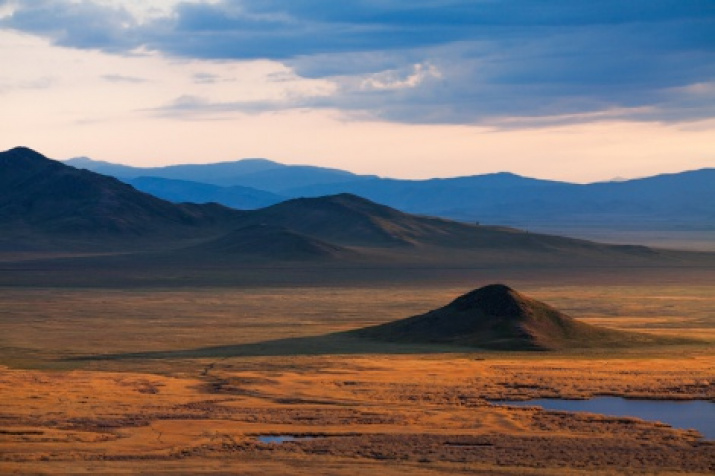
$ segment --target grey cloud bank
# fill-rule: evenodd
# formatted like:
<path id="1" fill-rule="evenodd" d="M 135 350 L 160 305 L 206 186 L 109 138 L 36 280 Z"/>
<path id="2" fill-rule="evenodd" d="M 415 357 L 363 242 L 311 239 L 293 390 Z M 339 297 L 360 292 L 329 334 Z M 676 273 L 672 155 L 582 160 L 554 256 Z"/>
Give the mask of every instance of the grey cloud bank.
<path id="1" fill-rule="evenodd" d="M 229 102 L 221 106 L 197 100 L 181 108 L 182 113 L 220 108 L 253 112 L 289 108 L 333 108 L 399 122 L 501 124 L 504 118 L 569 117 L 568 121 L 611 117 L 669 121 L 685 121 L 714 116 L 715 107 L 715 61 L 715 3 L 710 0 L 613 1 L 519 0 L 507 1 L 417 0 L 412 2 L 247 0 L 212 3 L 178 3 L 170 16 L 139 22 L 127 10 L 91 2 L 41 1 L 17 3 L 12 14 L 0 20 L 0 27 L 42 36 L 61 46 L 101 50 L 116 54 L 130 54 L 141 47 L 174 57 L 210 60 L 240 60 L 269 59 L 288 64 L 300 77 L 329 79 L 337 85 L 332 95 L 296 97 L 276 102 Z"/>

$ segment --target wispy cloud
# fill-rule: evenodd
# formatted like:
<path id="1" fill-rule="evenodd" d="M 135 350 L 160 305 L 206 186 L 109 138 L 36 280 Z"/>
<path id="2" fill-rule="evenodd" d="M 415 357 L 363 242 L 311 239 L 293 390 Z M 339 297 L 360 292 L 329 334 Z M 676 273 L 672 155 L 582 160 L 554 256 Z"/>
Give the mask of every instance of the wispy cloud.
<path id="1" fill-rule="evenodd" d="M 149 80 L 143 78 L 118 74 L 108 74 L 102 76 L 102 79 L 109 82 L 116 83 L 131 83 L 135 84 L 144 83 Z"/>
<path id="2" fill-rule="evenodd" d="M 54 78 L 49 76 L 44 76 L 35 79 L 22 81 L 16 81 L 16 82 L 0 79 L 0 94 L 10 91 L 23 90 L 39 90 L 51 88 L 56 82 Z"/>
<path id="3" fill-rule="evenodd" d="M 431 78 L 441 79 L 442 75 L 438 68 L 430 64 L 417 64 L 412 66 L 411 70 L 406 74 L 402 74 L 398 71 L 391 70 L 371 75 L 361 82 L 361 89 L 369 91 L 372 90 L 393 90 L 414 88 Z"/>

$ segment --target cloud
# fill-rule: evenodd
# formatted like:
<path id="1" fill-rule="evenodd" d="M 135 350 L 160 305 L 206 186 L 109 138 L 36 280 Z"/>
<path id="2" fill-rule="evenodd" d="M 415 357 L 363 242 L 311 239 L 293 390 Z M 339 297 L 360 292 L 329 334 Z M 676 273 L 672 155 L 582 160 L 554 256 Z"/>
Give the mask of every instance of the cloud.
<path id="1" fill-rule="evenodd" d="M 109 4 L 96 1 L 40 0 L 17 5 L 11 16 L 0 19 L 0 26 L 45 37 L 59 45 L 129 54 L 141 48 L 174 57 L 212 61 L 268 59 L 282 62 L 303 78 L 324 78 L 334 83 L 333 94 L 251 102 L 225 100 L 226 109 L 245 107 L 252 111 L 279 108 L 334 108 L 400 122 L 487 123 L 520 123 L 541 117 L 588 120 L 617 112 L 618 116 L 674 121 L 694 119 L 711 116 L 715 94 L 710 88 L 700 92 L 695 101 L 689 87 L 715 81 L 715 4 L 710 0 L 644 0 L 584 2 L 569 0 L 421 0 L 405 1 L 344 0 L 336 3 L 316 0 L 232 0 L 176 3 L 172 12 L 139 21 L 119 0 Z M 209 83 L 217 78 L 195 76 L 196 83 Z M 217 102 L 202 105 L 215 110 Z"/>
<path id="2" fill-rule="evenodd" d="M 442 74 L 434 65 L 428 64 L 417 64 L 412 67 L 410 73 L 401 75 L 398 71 L 387 71 L 372 75 L 361 82 L 360 88 L 367 91 L 376 90 L 393 90 L 414 88 L 430 78 L 441 78 Z"/>
<path id="3" fill-rule="evenodd" d="M 193 76 L 193 81 L 197 84 L 212 84 L 217 82 L 220 80 L 220 76 L 215 74 L 207 73 L 195 73 Z"/>
<path id="4" fill-rule="evenodd" d="M 147 79 L 137 77 L 118 74 L 107 74 L 102 76 L 102 79 L 109 82 L 116 83 L 131 83 L 135 84 L 144 83 L 148 81 Z"/>
<path id="5" fill-rule="evenodd" d="M 18 4 L 10 16 L 0 20 L 0 26 L 49 38 L 57 45 L 79 48 L 101 49 L 112 52 L 122 52 L 140 43 L 135 31 L 136 23 L 135 19 L 126 9 L 100 5 L 90 1 L 72 2 L 65 0 L 56 1 L 50 0 L 36 0 Z"/>
<path id="6" fill-rule="evenodd" d="M 11 91 L 24 90 L 42 90 L 52 88 L 56 83 L 56 79 L 49 76 L 44 76 L 29 80 L 19 81 L 13 82 L 6 79 L 0 79 L 0 94 L 6 93 Z"/>

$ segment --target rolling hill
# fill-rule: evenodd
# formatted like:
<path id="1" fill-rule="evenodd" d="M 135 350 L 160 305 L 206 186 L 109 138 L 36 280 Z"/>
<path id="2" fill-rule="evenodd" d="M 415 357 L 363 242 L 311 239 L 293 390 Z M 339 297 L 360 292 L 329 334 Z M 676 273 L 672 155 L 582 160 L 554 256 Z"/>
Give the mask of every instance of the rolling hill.
<path id="1" fill-rule="evenodd" d="M 361 337 L 392 342 L 449 344 L 458 346 L 502 350 L 552 350 L 572 348 L 611 347 L 627 347 L 635 345 L 648 345 L 680 341 L 655 337 L 643 334 L 607 329 L 583 323 L 544 303 L 525 296 L 502 284 L 494 284 L 474 290 L 457 298 L 446 306 L 420 315 L 351 332 Z"/>
<path id="2" fill-rule="evenodd" d="M 588 241 L 526 232 L 512 228 L 471 224 L 439 218 L 409 214 L 352 194 L 340 194 L 324 197 L 292 199 L 263 209 L 245 212 L 238 220 L 244 226 L 266 224 L 286 228 L 330 242 L 346 246 L 357 246 L 371 248 L 410 248 L 418 251 L 423 248 L 440 248 L 444 250 L 483 250 L 500 251 L 519 250 L 531 253 L 613 252 L 631 255 L 653 255 L 657 253 L 646 247 L 604 245 Z"/>
<path id="3" fill-rule="evenodd" d="M 219 205 L 174 204 L 139 191 L 117 179 L 74 168 L 48 158 L 28 148 L 19 147 L 0 153 L 0 224 L 3 228 L 3 240 L 6 245 L 12 241 L 27 243 L 44 239 L 58 240 L 81 239 L 86 246 L 101 246 L 145 238 L 154 240 L 197 237 L 210 235 L 228 227 L 241 213 Z"/>
<path id="4" fill-rule="evenodd" d="M 355 252 L 346 248 L 333 244 L 281 227 L 262 224 L 242 227 L 217 238 L 178 251 L 179 253 L 193 255 L 215 255 L 225 259 L 238 256 L 259 261 L 273 260 L 282 261 L 314 261 L 333 260 L 358 257 Z"/>

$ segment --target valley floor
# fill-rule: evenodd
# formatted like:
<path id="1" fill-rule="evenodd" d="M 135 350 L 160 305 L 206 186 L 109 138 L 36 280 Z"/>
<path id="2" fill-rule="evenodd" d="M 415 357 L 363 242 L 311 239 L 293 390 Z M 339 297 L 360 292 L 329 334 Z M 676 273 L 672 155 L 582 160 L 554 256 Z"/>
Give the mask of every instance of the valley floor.
<path id="1" fill-rule="evenodd" d="M 615 328 L 704 339 L 702 345 L 560 353 L 505 353 L 369 342 L 333 333 L 417 314 L 442 305 L 472 287 L 468 282 L 422 285 L 299 287 L 225 287 L 142 289 L 5 287 L 0 290 L 0 395 L 0 472 L 4 474 L 311 474 L 491 474 L 711 474 L 715 467 L 715 444 L 690 431 L 640 419 L 491 405 L 490 399 L 585 398 L 601 394 L 654 399 L 715 399 L 715 284 L 706 280 L 608 285 L 601 282 L 547 285 L 535 278 L 518 289 L 585 321 Z M 283 443 L 262 442 L 258 437 L 284 435 L 307 437 Z"/>
<path id="2" fill-rule="evenodd" d="M 701 440 L 697 432 L 672 429 L 666 425 L 629 418 L 490 405 L 486 399 L 539 397 L 584 397 L 601 394 L 654 398 L 715 398 L 710 382 L 715 372 L 715 357 L 709 354 L 670 359 L 627 359 L 623 360 L 499 357 L 476 360 L 472 357 L 434 355 L 427 358 L 422 356 L 328 357 L 201 361 L 204 368 L 196 377 L 173 377 L 131 372 L 0 370 L 2 391 L 0 443 L 3 473 L 142 472 L 177 471 L 186 474 L 210 471 L 245 474 L 270 473 L 357 474 L 379 465 L 381 474 L 421 471 L 425 474 L 479 473 L 492 474 L 550 474 L 580 470 L 601 473 L 671 471 L 708 474 L 715 465 L 715 443 Z M 260 442 L 259 435 L 287 435 L 308 437 L 280 444 Z"/>

